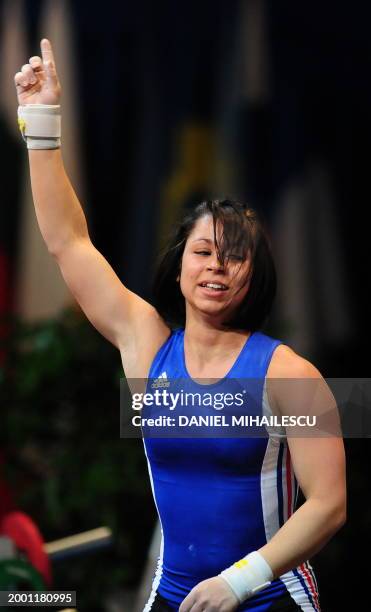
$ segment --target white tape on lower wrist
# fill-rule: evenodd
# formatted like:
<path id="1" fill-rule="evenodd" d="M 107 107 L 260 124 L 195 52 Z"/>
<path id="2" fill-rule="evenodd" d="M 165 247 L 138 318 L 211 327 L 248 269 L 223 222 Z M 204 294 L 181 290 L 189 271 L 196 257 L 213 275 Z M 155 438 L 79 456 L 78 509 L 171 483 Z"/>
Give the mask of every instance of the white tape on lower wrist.
<path id="1" fill-rule="evenodd" d="M 61 144 L 61 109 L 60 105 L 38 105 L 33 105 L 18 106 L 18 123 L 22 136 L 26 142 L 28 149 L 51 149 L 60 148 Z"/>
<path id="2" fill-rule="evenodd" d="M 256 550 L 220 573 L 220 576 L 223 577 L 235 594 L 240 603 L 251 597 L 256 593 L 270 584 L 273 578 L 273 574 L 269 565 L 262 556 Z"/>

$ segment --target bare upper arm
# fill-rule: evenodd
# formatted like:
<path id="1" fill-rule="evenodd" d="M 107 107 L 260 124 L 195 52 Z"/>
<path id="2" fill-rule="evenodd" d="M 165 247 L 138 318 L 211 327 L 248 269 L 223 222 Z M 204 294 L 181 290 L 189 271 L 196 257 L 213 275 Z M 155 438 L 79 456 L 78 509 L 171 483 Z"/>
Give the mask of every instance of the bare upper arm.
<path id="1" fill-rule="evenodd" d="M 289 347 L 282 345 L 275 350 L 267 375 L 267 387 L 269 400 L 280 415 L 307 416 L 316 417 L 316 426 L 311 428 L 307 426 L 301 427 L 286 428 L 287 440 L 297 481 L 306 498 L 315 497 L 337 508 L 345 508 L 346 487 L 345 480 L 345 456 L 338 412 L 335 399 L 326 382 L 313 364 L 299 356 Z"/>
<path id="2" fill-rule="evenodd" d="M 153 307 L 139 296 L 126 288 L 102 254 L 97 250 L 88 238 L 74 240 L 58 255 L 57 260 L 66 283 L 88 318 L 98 331 L 103 335 L 119 349 L 134 352 L 137 345 L 143 344 L 143 351 L 148 350 L 151 355 L 166 338 L 169 333 L 169 329 Z M 141 342 L 145 336 L 146 343 Z"/>

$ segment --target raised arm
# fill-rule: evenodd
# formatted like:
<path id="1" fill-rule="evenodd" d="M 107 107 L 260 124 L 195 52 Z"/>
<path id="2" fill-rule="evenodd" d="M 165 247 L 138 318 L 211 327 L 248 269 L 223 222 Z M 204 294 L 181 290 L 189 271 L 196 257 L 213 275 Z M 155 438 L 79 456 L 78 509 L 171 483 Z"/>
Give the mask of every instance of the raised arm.
<path id="1" fill-rule="evenodd" d="M 38 223 L 49 252 L 56 258 L 67 285 L 89 319 L 98 330 L 118 348 L 123 349 L 136 343 L 136 335 L 146 333 L 148 345 L 153 340 L 155 350 L 169 332 L 152 306 L 125 287 L 108 263 L 91 242 L 84 213 L 65 171 L 58 139 L 44 140 L 40 143 L 36 138 L 26 137 L 28 146 L 32 191 Z M 20 128 L 27 134 L 27 112 L 36 111 L 38 107 L 29 105 L 41 105 L 39 122 L 46 120 L 43 114 L 50 111 L 53 115 L 52 131 L 58 118 L 61 89 L 56 70 L 51 43 L 45 38 L 41 42 L 41 57 L 33 56 L 14 77 L 21 112 Z M 41 127 L 41 133 L 45 128 L 45 123 Z"/>

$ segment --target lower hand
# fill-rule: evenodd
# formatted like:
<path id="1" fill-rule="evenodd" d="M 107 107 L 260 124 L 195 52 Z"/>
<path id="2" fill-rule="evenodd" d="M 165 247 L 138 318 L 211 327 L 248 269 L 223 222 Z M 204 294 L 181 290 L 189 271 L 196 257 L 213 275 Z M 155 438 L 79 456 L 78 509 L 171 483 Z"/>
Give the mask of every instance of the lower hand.
<path id="1" fill-rule="evenodd" d="M 201 582 L 194 587 L 180 605 L 179 612 L 234 612 L 239 607 L 239 602 L 236 596 L 223 578 L 219 576 L 216 576 Z"/>

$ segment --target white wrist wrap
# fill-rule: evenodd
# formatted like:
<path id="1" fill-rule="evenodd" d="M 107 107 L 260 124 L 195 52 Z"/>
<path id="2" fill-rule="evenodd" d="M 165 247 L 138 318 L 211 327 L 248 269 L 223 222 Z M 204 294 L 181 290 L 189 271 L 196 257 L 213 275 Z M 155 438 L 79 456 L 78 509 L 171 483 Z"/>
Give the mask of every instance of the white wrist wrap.
<path id="1" fill-rule="evenodd" d="M 28 149 L 53 149 L 60 148 L 61 144 L 61 109 L 60 105 L 36 105 L 27 105 L 18 107 L 18 123 L 23 139 L 26 141 Z"/>
<path id="2" fill-rule="evenodd" d="M 262 556 L 256 550 L 220 573 L 220 576 L 223 577 L 235 594 L 240 603 L 249 598 L 262 589 L 269 585 L 273 578 L 273 574 L 269 565 Z"/>

